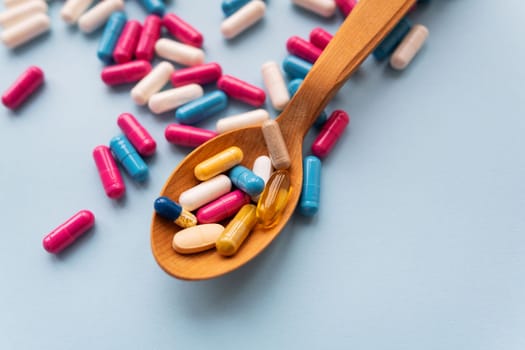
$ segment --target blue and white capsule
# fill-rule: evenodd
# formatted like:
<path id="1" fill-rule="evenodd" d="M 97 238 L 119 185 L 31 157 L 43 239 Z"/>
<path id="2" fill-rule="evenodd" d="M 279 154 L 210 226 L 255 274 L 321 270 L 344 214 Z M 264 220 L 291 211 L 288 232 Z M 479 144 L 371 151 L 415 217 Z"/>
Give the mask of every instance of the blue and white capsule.
<path id="1" fill-rule="evenodd" d="M 291 97 L 296 93 L 303 81 L 304 80 L 300 78 L 296 78 L 289 82 L 288 86 L 288 90 Z M 319 115 L 315 122 L 314 121 L 314 126 L 317 128 L 321 128 L 324 124 L 328 118 L 328 116 L 325 110 L 323 110 Z"/>
<path id="2" fill-rule="evenodd" d="M 127 20 L 127 15 L 123 12 L 119 11 L 113 13 L 108 20 L 106 24 L 101 38 L 99 42 L 97 53 L 98 58 L 105 64 L 110 64 L 112 61 L 112 56 L 114 49 Z"/>
<path id="3" fill-rule="evenodd" d="M 228 96 L 222 91 L 216 90 L 192 101 L 178 108 L 175 113 L 175 118 L 182 124 L 195 124 L 225 109 L 228 103 Z"/>
<path id="4" fill-rule="evenodd" d="M 179 226 L 185 228 L 194 226 L 197 224 L 197 220 L 195 216 L 191 213 L 185 209 L 179 204 L 167 197 L 161 196 L 155 200 L 154 205 L 155 212 L 159 215 L 163 217 L 172 221 Z"/>
<path id="5" fill-rule="evenodd" d="M 157 15 L 161 17 L 165 15 L 166 9 L 164 2 L 161 0 L 139 0 L 139 1 L 149 14 L 153 14 Z"/>
<path id="6" fill-rule="evenodd" d="M 238 11 L 238 10 L 252 0 L 223 0 L 221 5 L 223 13 L 227 17 Z"/>
<path id="7" fill-rule="evenodd" d="M 244 192 L 251 196 L 255 196 L 259 194 L 263 191 L 265 184 L 264 180 L 258 176 L 249 169 L 241 165 L 238 165 L 230 170 L 229 175 L 230 179 L 233 184 Z"/>
<path id="8" fill-rule="evenodd" d="M 376 48 L 373 52 L 373 56 L 380 61 L 384 59 L 388 56 L 393 53 L 393 52 L 402 40 L 408 33 L 412 27 L 411 23 L 407 18 L 403 18 L 382 41 Z"/>
<path id="9" fill-rule="evenodd" d="M 300 213 L 305 216 L 313 216 L 319 211 L 321 179 L 321 162 L 318 157 L 310 155 L 304 158 L 303 163 L 303 179 L 302 190 L 299 205 Z"/>
<path id="10" fill-rule="evenodd" d="M 282 65 L 285 72 L 293 79 L 299 78 L 300 79 L 304 79 L 305 77 L 311 69 L 313 65 L 309 62 L 298 57 L 293 55 L 287 55 L 283 61 Z"/>
<path id="11" fill-rule="evenodd" d="M 142 158 L 126 137 L 123 135 L 119 135 L 114 137 L 110 140 L 110 148 L 118 160 L 123 166 L 130 176 L 135 180 L 139 182 L 142 182 L 146 180 L 148 176 L 148 168 L 146 164 Z"/>

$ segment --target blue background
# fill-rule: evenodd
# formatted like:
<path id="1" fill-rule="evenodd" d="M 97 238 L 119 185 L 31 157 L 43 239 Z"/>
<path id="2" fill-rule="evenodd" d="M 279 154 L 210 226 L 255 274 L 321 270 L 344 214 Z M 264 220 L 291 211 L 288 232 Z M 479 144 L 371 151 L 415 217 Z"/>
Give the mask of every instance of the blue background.
<path id="1" fill-rule="evenodd" d="M 40 65 L 46 73 L 46 85 L 17 113 L 0 108 L 0 214 L 2 246 L 0 257 L 0 349 L 188 349 L 235 348 L 268 349 L 424 349 L 521 350 L 525 348 L 525 115 L 523 82 L 525 78 L 523 29 L 524 1 L 435 0 L 410 16 L 430 29 L 430 40 L 409 68 L 400 74 L 369 58 L 327 108 L 344 108 L 352 116 L 350 127 L 322 166 L 322 210 L 311 220 L 296 215 L 276 241 L 254 261 L 225 277 L 201 282 L 185 282 L 171 278 L 157 266 L 150 251 L 149 230 L 153 202 L 171 171 L 188 151 L 165 142 L 164 127 L 174 119 L 170 113 L 158 117 L 132 103 L 127 86 L 111 90 L 99 78 L 102 65 L 95 56 L 101 31 L 88 35 L 68 26 L 58 17 L 62 1 L 51 2 L 52 32 L 15 52 L 0 47 L 0 88 L 2 92 L 30 64 Z M 323 19 L 294 7 L 289 0 L 269 1 L 265 20 L 237 39 L 227 43 L 220 35 L 221 2 L 176 0 L 167 6 L 205 34 L 206 61 L 218 61 L 226 72 L 261 86 L 260 65 L 269 59 L 280 61 L 286 56 L 285 41 L 291 34 L 306 37 L 313 27 L 321 25 L 334 33 L 342 18 Z M 148 161 L 152 178 L 144 185 L 135 184 L 126 175 L 127 193 L 118 203 L 105 197 L 90 153 L 97 144 L 105 144 L 119 131 L 115 120 L 121 112 L 132 112 L 158 141 L 158 153 Z M 96 214 L 96 227 L 59 256 L 49 255 L 40 245 L 44 235 L 83 207 Z M 200 126 L 212 128 L 218 117 L 249 110 L 247 105 L 233 102 L 225 112 Z M 147 13 L 134 1 L 126 2 L 128 17 L 143 20 Z M 304 144 L 307 149 L 313 133 Z"/>

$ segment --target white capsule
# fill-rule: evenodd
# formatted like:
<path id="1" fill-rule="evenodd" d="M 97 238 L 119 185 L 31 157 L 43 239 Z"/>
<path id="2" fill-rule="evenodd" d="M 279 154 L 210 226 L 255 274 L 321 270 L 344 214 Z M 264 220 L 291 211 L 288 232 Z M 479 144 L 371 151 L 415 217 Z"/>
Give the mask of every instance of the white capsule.
<path id="1" fill-rule="evenodd" d="M 167 90 L 153 94 L 148 101 L 149 108 L 152 112 L 157 114 L 172 110 L 191 101 L 203 96 L 203 88 L 197 84 L 190 84 Z"/>
<path id="2" fill-rule="evenodd" d="M 9 8 L 15 7 L 27 2 L 31 1 L 33 0 L 4 0 L 4 6 L 6 9 Z"/>
<path id="3" fill-rule="evenodd" d="M 307 10 L 315 13 L 323 17 L 330 17 L 334 15 L 336 10 L 336 4 L 334 0 L 292 0 L 294 4 Z"/>
<path id="4" fill-rule="evenodd" d="M 13 25 L 30 16 L 36 13 L 43 13 L 47 12 L 48 6 L 46 2 L 41 0 L 30 0 L 30 1 L 22 3 L 16 6 L 10 8 L 0 13 L 0 25 L 6 28 Z"/>
<path id="5" fill-rule="evenodd" d="M 103 0 L 98 3 L 82 15 L 78 20 L 78 25 L 81 31 L 85 33 L 90 33 L 94 31 L 100 27 L 105 24 L 105 23 L 113 12 L 123 10 L 124 8 L 124 4 L 123 0 Z"/>
<path id="6" fill-rule="evenodd" d="M 160 91 L 169 80 L 171 75 L 175 69 L 171 63 L 164 61 L 158 64 L 143 78 L 134 86 L 130 93 L 132 98 L 137 105 L 144 105 L 148 102 L 152 95 Z"/>
<path id="7" fill-rule="evenodd" d="M 269 120 L 264 122 L 262 126 L 262 130 L 266 145 L 274 168 L 278 170 L 285 169 L 289 168 L 291 161 L 287 147 L 283 137 L 278 123 L 274 120 Z"/>
<path id="8" fill-rule="evenodd" d="M 61 18 L 67 23 L 70 24 L 76 23 L 80 16 L 93 4 L 94 0 L 66 0 L 63 5 L 60 11 Z"/>
<path id="9" fill-rule="evenodd" d="M 276 61 L 270 61 L 263 64 L 261 69 L 264 83 L 267 89 L 269 94 L 270 100 L 274 108 L 279 111 L 284 109 L 290 99 L 290 95 L 285 81 L 279 65 Z"/>
<path id="10" fill-rule="evenodd" d="M 203 64 L 205 59 L 204 51 L 198 48 L 188 45 L 166 38 L 162 38 L 156 41 L 155 47 L 155 51 L 157 55 L 165 59 L 181 64 L 181 65 L 192 66 Z"/>
<path id="11" fill-rule="evenodd" d="M 263 122 L 269 119 L 269 114 L 266 110 L 262 109 L 258 109 L 251 111 L 227 117 L 219 119 L 216 124 L 216 131 L 219 133 L 223 133 L 228 131 L 251 126 L 261 126 Z"/>
<path id="12" fill-rule="evenodd" d="M 23 44 L 31 40 L 49 30 L 50 26 L 50 19 L 45 13 L 38 13 L 26 18 L 4 30 L 0 35 L 0 40 L 9 48 L 14 48 Z"/>
<path id="13" fill-rule="evenodd" d="M 215 243 L 217 239 L 224 230 L 224 226 L 217 224 L 201 224 L 181 230 L 174 235 L 172 243 L 172 246 L 175 251 L 182 254 L 190 254 L 204 251 L 215 247 Z"/>
<path id="14" fill-rule="evenodd" d="M 199 184 L 181 193 L 179 197 L 179 204 L 189 211 L 192 211 L 202 206 L 227 193 L 231 190 L 232 183 L 229 177 L 223 174 L 221 174 Z"/>
<path id="15" fill-rule="evenodd" d="M 412 28 L 395 50 L 392 55 L 390 59 L 390 63 L 391 67 L 398 70 L 402 70 L 406 68 L 420 50 L 427 38 L 429 34 L 428 30 L 424 25 L 416 24 Z"/>
<path id="16" fill-rule="evenodd" d="M 224 20 L 221 25 L 221 32 L 225 38 L 229 39 L 233 38 L 262 19 L 265 13 L 266 7 L 265 3 L 260 0 L 252 0 Z"/>
<path id="17" fill-rule="evenodd" d="M 263 179 L 265 183 L 266 185 L 266 183 L 270 177 L 273 171 L 273 168 L 271 160 L 268 156 L 264 155 L 257 157 L 254 162 L 252 168 L 252 172 L 256 175 Z"/>

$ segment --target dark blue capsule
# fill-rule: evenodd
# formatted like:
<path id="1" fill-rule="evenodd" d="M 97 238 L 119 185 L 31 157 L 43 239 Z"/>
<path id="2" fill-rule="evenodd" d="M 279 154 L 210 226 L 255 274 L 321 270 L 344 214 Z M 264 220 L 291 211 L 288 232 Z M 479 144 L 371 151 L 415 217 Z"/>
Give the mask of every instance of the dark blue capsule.
<path id="1" fill-rule="evenodd" d="M 139 0 L 139 1 L 149 14 L 153 14 L 157 15 L 161 17 L 164 15 L 166 10 L 164 2 L 161 0 Z"/>
<path id="2" fill-rule="evenodd" d="M 175 113 L 175 118 L 182 124 L 195 124 L 219 112 L 227 107 L 228 99 L 227 95 L 223 92 L 219 90 L 216 90 L 190 102 L 178 108 Z"/>
<path id="3" fill-rule="evenodd" d="M 114 12 L 109 18 L 106 24 L 101 38 L 99 42 L 97 53 L 98 58 L 104 63 L 109 64 L 112 62 L 112 56 L 114 49 L 127 20 L 126 13 L 118 11 L 120 12 Z"/>
<path id="4" fill-rule="evenodd" d="M 303 79 L 297 78 L 289 82 L 288 86 L 288 90 L 291 97 L 296 93 L 300 86 L 303 81 Z M 321 128 L 324 124 L 328 118 L 327 112 L 323 110 L 318 117 L 313 125 L 317 128 Z"/>
<path id="5" fill-rule="evenodd" d="M 154 208 L 157 214 L 165 218 L 173 221 L 177 220 L 180 216 L 183 210 L 182 206 L 167 197 L 161 196 L 155 200 L 154 204 Z"/>
<path id="6" fill-rule="evenodd" d="M 230 179 L 234 185 L 250 196 L 254 196 L 259 194 L 263 191 L 264 187 L 264 180 L 258 176 L 249 169 L 241 165 L 238 165 L 230 170 L 229 175 Z"/>
<path id="7" fill-rule="evenodd" d="M 146 180 L 148 176 L 148 168 L 146 164 L 142 158 L 126 137 L 122 134 L 111 139 L 110 144 L 110 148 L 113 153 L 118 160 L 123 166 L 128 173 L 133 179 L 137 181 L 142 182 Z"/>
<path id="8" fill-rule="evenodd" d="M 319 211 L 321 177 L 321 162 L 319 158 L 311 155 L 304 158 L 303 163 L 303 181 L 300 201 L 299 204 L 299 209 L 301 214 L 307 216 L 313 216 Z"/>
<path id="9" fill-rule="evenodd" d="M 411 29 L 411 24 L 409 20 L 404 17 L 383 40 L 377 47 L 373 52 L 373 56 L 378 60 L 383 60 L 392 53 L 398 45 Z"/>
<path id="10" fill-rule="evenodd" d="M 231 15 L 237 11 L 246 4 L 252 0 L 223 0 L 221 5 L 223 13 L 227 17 Z"/>
<path id="11" fill-rule="evenodd" d="M 309 62 L 298 57 L 293 55 L 287 55 L 283 61 L 283 70 L 293 79 L 298 78 L 303 79 L 308 73 L 311 69 L 313 65 Z"/>

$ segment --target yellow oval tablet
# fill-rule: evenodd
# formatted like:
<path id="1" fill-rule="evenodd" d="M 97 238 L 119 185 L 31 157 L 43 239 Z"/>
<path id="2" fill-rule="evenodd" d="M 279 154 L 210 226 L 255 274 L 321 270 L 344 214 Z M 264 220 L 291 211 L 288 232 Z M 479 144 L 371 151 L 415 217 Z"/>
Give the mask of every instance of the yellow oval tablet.
<path id="1" fill-rule="evenodd" d="M 201 252 L 213 248 L 217 239 L 224 230 L 223 226 L 219 224 L 203 224 L 183 229 L 175 234 L 172 242 L 172 246 L 175 251 L 182 254 L 189 254 Z"/>

